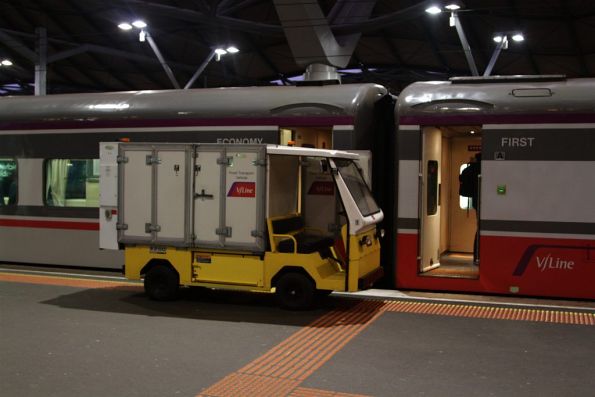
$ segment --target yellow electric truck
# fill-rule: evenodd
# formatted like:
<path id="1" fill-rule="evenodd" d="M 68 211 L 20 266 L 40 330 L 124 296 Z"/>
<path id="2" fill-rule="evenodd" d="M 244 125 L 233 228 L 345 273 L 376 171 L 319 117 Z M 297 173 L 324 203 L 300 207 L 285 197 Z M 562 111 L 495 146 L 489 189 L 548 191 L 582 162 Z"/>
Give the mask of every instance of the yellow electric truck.
<path id="1" fill-rule="evenodd" d="M 357 163 L 358 154 L 341 151 L 269 145 L 233 145 L 105 142 L 100 144 L 100 248 L 124 250 L 124 275 L 131 280 L 144 279 L 145 292 L 154 300 L 170 300 L 175 298 L 180 286 L 196 286 L 276 293 L 282 307 L 301 308 L 310 306 L 316 297 L 334 291 L 355 291 L 369 287 L 384 274 L 380 262 L 380 239 L 382 232 L 377 226 L 384 216 L 373 198 Z"/>

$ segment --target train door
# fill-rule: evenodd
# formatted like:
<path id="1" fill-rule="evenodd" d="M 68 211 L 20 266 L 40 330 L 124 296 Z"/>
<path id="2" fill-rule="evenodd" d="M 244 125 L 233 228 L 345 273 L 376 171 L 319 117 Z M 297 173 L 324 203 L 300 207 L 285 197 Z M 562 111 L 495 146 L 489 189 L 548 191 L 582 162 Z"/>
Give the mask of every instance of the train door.
<path id="1" fill-rule="evenodd" d="M 477 212 L 473 207 L 471 197 L 460 196 L 460 174 L 469 164 L 477 153 L 481 151 L 481 128 L 476 126 L 443 126 L 439 127 L 422 127 L 422 152 L 420 168 L 420 224 L 419 273 L 425 276 L 468 278 L 477 278 L 479 274 L 477 266 L 474 266 L 474 242 L 478 229 L 479 219 Z"/>
<path id="2" fill-rule="evenodd" d="M 422 157 L 420 175 L 421 175 L 420 186 L 421 191 L 420 197 L 421 201 L 420 206 L 421 231 L 420 236 L 420 254 L 419 271 L 423 273 L 439 266 L 440 226 L 440 210 L 439 201 L 441 154 L 442 141 L 441 140 L 441 132 L 438 128 L 432 127 L 424 127 L 422 131 Z"/>

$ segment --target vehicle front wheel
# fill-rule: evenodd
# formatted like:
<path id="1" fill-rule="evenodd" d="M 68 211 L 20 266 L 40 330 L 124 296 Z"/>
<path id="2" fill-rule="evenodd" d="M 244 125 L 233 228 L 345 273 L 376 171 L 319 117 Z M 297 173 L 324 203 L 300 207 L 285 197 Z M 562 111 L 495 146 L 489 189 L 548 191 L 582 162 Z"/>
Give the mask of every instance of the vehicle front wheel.
<path id="1" fill-rule="evenodd" d="M 172 269 L 163 265 L 159 265 L 150 269 L 146 274 L 144 280 L 144 287 L 147 294 L 151 299 L 159 301 L 167 301 L 176 299 L 179 287 L 179 275 Z"/>
<path id="2" fill-rule="evenodd" d="M 297 273 L 285 273 L 278 281 L 276 285 L 276 292 L 277 298 L 281 307 L 294 310 L 309 308 L 313 303 L 315 295 L 315 287 L 311 280 L 303 274 Z"/>

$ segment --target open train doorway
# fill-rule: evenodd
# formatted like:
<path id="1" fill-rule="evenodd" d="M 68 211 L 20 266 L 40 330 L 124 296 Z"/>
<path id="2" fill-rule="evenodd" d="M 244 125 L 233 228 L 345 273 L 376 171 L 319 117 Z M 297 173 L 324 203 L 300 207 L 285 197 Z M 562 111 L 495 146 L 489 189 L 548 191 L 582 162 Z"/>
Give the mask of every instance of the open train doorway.
<path id="1" fill-rule="evenodd" d="M 425 276 L 436 277 L 479 278 L 479 204 L 481 187 L 480 163 L 482 143 L 482 133 L 481 126 L 422 126 L 422 160 L 420 166 L 420 218 L 419 273 Z M 471 188 L 469 182 L 474 184 Z"/>
<path id="2" fill-rule="evenodd" d="M 332 149 L 332 126 L 326 127 L 317 127 L 301 126 L 299 127 L 282 127 L 279 129 L 280 137 L 280 144 L 299 147 L 304 147 L 326 149 Z"/>

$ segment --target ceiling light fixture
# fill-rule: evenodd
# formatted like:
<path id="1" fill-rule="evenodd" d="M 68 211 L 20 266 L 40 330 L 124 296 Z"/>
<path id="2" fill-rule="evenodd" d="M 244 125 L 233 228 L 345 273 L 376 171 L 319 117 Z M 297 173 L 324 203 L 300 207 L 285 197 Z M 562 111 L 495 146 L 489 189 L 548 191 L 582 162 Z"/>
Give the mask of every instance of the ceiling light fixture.
<path id="1" fill-rule="evenodd" d="M 135 20 L 137 21 L 132 22 L 132 26 L 133 26 L 139 29 L 142 29 L 147 27 L 147 25 L 144 21 L 140 20 Z"/>
<path id="2" fill-rule="evenodd" d="M 512 40 L 514 40 L 516 42 L 520 42 L 524 41 L 524 36 L 522 35 L 523 34 L 517 33 L 512 36 Z"/>
<path id="3" fill-rule="evenodd" d="M 450 11 L 455 11 L 461 9 L 461 7 L 460 5 L 455 3 L 452 3 L 447 5 L 443 8 L 445 8 Z"/>
<path id="4" fill-rule="evenodd" d="M 442 12 L 441 8 L 435 5 L 433 5 L 425 10 L 425 12 L 430 13 L 428 14 L 434 15 L 438 14 Z"/>

